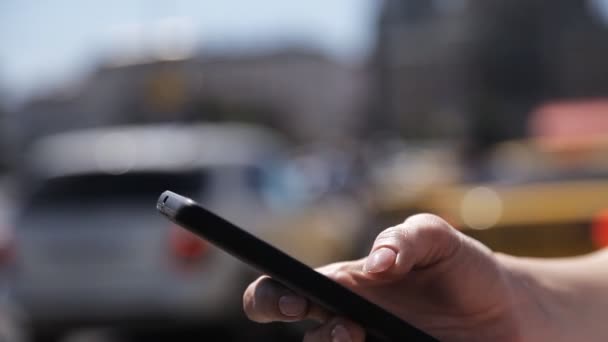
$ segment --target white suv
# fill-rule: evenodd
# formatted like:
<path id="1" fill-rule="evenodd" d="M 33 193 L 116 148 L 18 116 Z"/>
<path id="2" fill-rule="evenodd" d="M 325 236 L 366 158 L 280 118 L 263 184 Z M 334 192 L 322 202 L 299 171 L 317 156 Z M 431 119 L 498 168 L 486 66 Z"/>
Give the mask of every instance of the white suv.
<path id="1" fill-rule="evenodd" d="M 251 275 L 249 268 L 180 228 L 171 225 L 155 211 L 155 203 L 159 193 L 168 189 L 191 197 L 233 221 L 262 235 L 268 215 L 260 188 L 266 171 L 281 160 L 281 145 L 274 135 L 255 126 L 230 125 L 157 126 L 121 127 L 72 132 L 46 138 L 36 143 L 27 155 L 30 190 L 22 201 L 15 224 L 15 294 L 17 302 L 24 308 L 36 336 L 86 324 L 132 322 L 138 320 L 159 322 L 229 320 L 241 315 L 241 291 Z"/>

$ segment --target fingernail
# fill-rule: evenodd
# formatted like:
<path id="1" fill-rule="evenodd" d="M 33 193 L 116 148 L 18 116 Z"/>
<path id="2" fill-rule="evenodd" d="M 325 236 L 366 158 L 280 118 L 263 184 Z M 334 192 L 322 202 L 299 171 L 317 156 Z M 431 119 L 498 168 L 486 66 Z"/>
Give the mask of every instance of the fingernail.
<path id="1" fill-rule="evenodd" d="M 352 340 L 350 335 L 347 329 L 342 325 L 336 325 L 332 331 L 331 332 L 332 342 L 351 342 Z"/>
<path id="2" fill-rule="evenodd" d="M 385 271 L 391 267 L 395 263 L 396 257 L 396 253 L 392 249 L 386 248 L 381 248 L 373 252 L 369 257 L 368 257 L 364 267 L 365 271 L 369 273 L 377 273 Z"/>
<path id="3" fill-rule="evenodd" d="M 307 302 L 304 298 L 292 295 L 282 296 L 279 300 L 279 309 L 282 314 L 286 316 L 293 317 L 302 315 L 306 309 Z"/>

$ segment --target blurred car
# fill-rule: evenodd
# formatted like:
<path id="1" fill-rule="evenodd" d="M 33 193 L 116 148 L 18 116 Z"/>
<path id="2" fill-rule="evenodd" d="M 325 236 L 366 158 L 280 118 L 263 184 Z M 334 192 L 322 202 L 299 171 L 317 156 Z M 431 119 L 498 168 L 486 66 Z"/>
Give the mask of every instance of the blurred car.
<path id="1" fill-rule="evenodd" d="M 484 164 L 486 178 L 470 181 L 463 179 L 464 170 L 444 173 L 428 180 L 429 173 L 420 174 L 424 181 L 417 178 L 419 173 L 408 172 L 407 166 L 396 167 L 394 178 L 384 187 L 376 189 L 373 205 L 377 220 L 383 225 L 394 225 L 410 215 L 421 212 L 430 212 L 441 216 L 463 232 L 481 241 L 496 251 L 522 256 L 555 257 L 581 255 L 608 246 L 608 146 L 604 140 L 584 143 L 577 139 L 576 144 L 564 139 L 552 140 L 550 144 L 544 139 L 531 138 L 507 142 L 497 145 Z M 419 165 L 409 167 L 414 170 L 435 169 L 459 169 L 457 162 L 434 158 L 427 160 L 415 160 Z M 411 182 L 418 186 L 408 186 Z"/>
<path id="2" fill-rule="evenodd" d="M 417 212 L 431 212 L 446 218 L 451 224 L 488 245 L 494 250 L 517 255 L 547 257 L 581 255 L 608 246 L 608 133 L 608 100 L 582 100 L 574 101 L 552 102 L 539 106 L 530 116 L 528 137 L 496 144 L 482 162 L 474 165 L 463 165 L 450 146 L 432 149 L 426 148 L 418 153 L 406 155 L 399 164 L 394 162 L 390 172 L 381 172 L 383 182 L 375 182 L 372 204 L 376 219 L 382 226 L 394 224 Z"/>
<path id="3" fill-rule="evenodd" d="M 114 323 L 155 322 L 151 327 L 159 327 L 176 322 L 228 322 L 241 314 L 241 292 L 252 273 L 245 265 L 161 217 L 155 210 L 156 199 L 161 192 L 168 189 L 187 195 L 258 235 L 273 235 L 262 231 L 268 218 L 263 199 L 263 180 L 282 157 L 282 148 L 278 138 L 269 132 L 252 126 L 230 124 L 204 125 L 131 126 L 70 132 L 44 138 L 33 145 L 27 155 L 26 180 L 29 190 L 25 192 L 15 223 L 15 299 L 25 310 L 34 336 L 50 338 L 67 329 L 87 324 Z"/>

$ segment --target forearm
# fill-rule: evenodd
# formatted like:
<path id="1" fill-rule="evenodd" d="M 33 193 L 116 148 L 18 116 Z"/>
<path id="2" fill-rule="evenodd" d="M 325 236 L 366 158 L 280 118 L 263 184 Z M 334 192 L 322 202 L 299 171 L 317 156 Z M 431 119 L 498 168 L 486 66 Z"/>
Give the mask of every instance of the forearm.
<path id="1" fill-rule="evenodd" d="M 605 341 L 608 336 L 608 325 L 604 318 L 608 310 L 608 250 L 582 257 L 555 259 L 518 258 L 497 254 L 497 258 L 506 268 L 509 275 L 513 280 L 515 308 L 525 331 L 533 331 L 535 336 L 544 340 L 563 341 L 581 340 L 588 341 Z"/>

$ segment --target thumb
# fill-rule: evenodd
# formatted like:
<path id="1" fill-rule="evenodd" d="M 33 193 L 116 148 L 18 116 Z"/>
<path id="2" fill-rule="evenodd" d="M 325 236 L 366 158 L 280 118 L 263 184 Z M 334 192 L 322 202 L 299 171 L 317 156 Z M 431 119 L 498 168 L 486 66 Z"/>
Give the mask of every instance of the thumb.
<path id="1" fill-rule="evenodd" d="M 456 254 L 463 242 L 463 235 L 438 216 L 427 214 L 420 214 L 411 217 L 401 224 L 387 229 L 380 233 L 376 239 L 364 266 L 364 272 L 370 276 L 390 279 L 403 276 L 413 269 L 429 267 L 449 259 Z"/>

